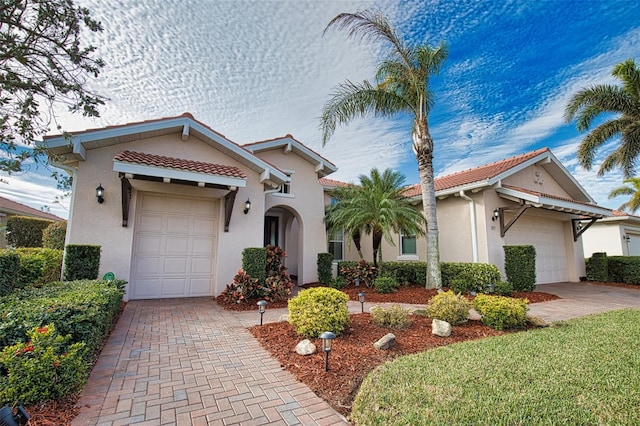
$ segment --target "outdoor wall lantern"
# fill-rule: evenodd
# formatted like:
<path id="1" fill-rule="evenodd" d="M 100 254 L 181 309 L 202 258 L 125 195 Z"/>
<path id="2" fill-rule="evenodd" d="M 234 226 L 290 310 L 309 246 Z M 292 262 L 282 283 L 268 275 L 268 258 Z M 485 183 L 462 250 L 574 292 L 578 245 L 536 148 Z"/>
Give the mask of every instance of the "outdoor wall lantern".
<path id="1" fill-rule="evenodd" d="M 251 207 L 251 203 L 249 199 L 247 199 L 247 201 L 245 203 L 244 214 L 247 214 L 249 211 Z"/>
<path id="2" fill-rule="evenodd" d="M 333 332 L 325 331 L 318 337 L 322 339 L 323 349 L 325 353 L 325 372 L 329 372 L 329 366 L 328 362 L 329 356 L 329 352 L 331 351 L 332 341 L 336 336 Z"/>
<path id="3" fill-rule="evenodd" d="M 266 305 L 267 307 L 268 302 L 264 300 L 261 300 L 257 302 L 258 308 L 259 314 L 260 312 L 260 324 L 262 327 L 263 323 L 263 316 L 266 310 Z"/>
<path id="4" fill-rule="evenodd" d="M 98 203 L 102 204 L 104 201 L 104 189 L 101 185 L 101 182 L 98 187 L 96 189 L 96 196 Z"/>
<path id="5" fill-rule="evenodd" d="M 359 301 L 361 305 L 361 312 L 364 313 L 365 294 L 365 292 L 359 292 L 358 295 Z"/>
<path id="6" fill-rule="evenodd" d="M 495 208 L 493 212 L 492 221 L 496 221 L 500 216 L 500 213 L 498 208 Z"/>

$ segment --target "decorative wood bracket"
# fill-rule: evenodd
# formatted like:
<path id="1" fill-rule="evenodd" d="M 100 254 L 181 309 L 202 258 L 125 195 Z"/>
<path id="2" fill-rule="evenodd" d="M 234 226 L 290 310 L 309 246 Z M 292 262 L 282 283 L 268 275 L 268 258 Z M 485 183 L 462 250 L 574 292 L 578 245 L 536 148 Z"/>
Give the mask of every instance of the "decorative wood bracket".
<path id="1" fill-rule="evenodd" d="M 121 182 L 122 204 L 122 226 L 127 228 L 128 224 L 128 220 L 130 203 L 132 191 L 132 187 L 129 181 L 124 174 L 120 175 Z"/>
<path id="2" fill-rule="evenodd" d="M 230 192 L 225 195 L 224 199 L 225 221 L 224 228 L 224 232 L 229 232 L 229 226 L 233 210 L 235 200 L 238 190 L 236 187 L 235 190 L 231 190 Z"/>
<path id="3" fill-rule="evenodd" d="M 498 209 L 499 213 L 500 230 L 501 236 L 504 237 L 506 233 L 510 228 L 529 207 L 521 200 L 519 208 L 514 208 L 502 207 Z M 504 211 L 508 211 L 510 210 L 517 210 L 514 218 L 512 219 L 505 225 L 504 220 Z"/>
<path id="4" fill-rule="evenodd" d="M 575 243 L 579 237 L 592 225 L 600 218 L 591 218 L 591 220 L 585 225 L 582 224 L 582 220 L 580 219 L 572 219 L 572 223 L 573 237 Z"/>

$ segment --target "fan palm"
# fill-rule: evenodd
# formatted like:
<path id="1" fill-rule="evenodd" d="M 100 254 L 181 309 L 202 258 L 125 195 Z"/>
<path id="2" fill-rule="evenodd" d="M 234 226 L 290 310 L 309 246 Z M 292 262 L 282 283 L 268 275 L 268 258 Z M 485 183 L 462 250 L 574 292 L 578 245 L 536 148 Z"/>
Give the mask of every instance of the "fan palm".
<path id="1" fill-rule="evenodd" d="M 601 84 L 582 89 L 572 97 L 565 111 L 565 120 L 570 121 L 576 117 L 577 129 L 582 132 L 587 131 L 595 119 L 612 112 L 615 116 L 598 125 L 585 136 L 578 149 L 578 160 L 585 169 L 590 170 L 593 164 L 596 153 L 605 143 L 618 136 L 620 140 L 619 146 L 606 156 L 598 171 L 599 177 L 619 166 L 626 178 L 634 175 L 637 158 L 640 153 L 640 69 L 631 58 L 613 67 L 612 75 L 622 82 L 622 86 L 609 85 Z"/>
<path id="2" fill-rule="evenodd" d="M 321 118 L 321 125 L 324 145 L 334 133 L 337 124 L 345 124 L 356 118 L 370 115 L 384 117 L 405 113 L 413 116 L 412 147 L 417 159 L 424 212 L 426 218 L 427 250 L 427 288 L 441 288 L 441 283 L 439 247 L 433 163 L 433 140 L 430 134 L 427 117 L 433 105 L 433 97 L 429 89 L 430 77 L 438 73 L 448 54 L 447 46 L 443 43 L 434 48 L 427 45 L 408 46 L 381 13 L 376 11 L 364 11 L 356 13 L 343 13 L 331 20 L 325 29 L 325 33 L 334 27 L 341 30 L 347 30 L 348 36 L 382 42 L 389 45 L 388 57 L 378 64 L 375 76 L 376 84 L 372 84 L 366 80 L 359 84 L 348 81 L 336 87 L 330 98 L 323 107 Z"/>
<path id="3" fill-rule="evenodd" d="M 381 173 L 375 168 L 370 171 L 370 176 L 363 175 L 359 176 L 360 185 L 338 188 L 330 195 L 337 201 L 329 207 L 325 216 L 325 221 L 331 230 L 343 228 L 349 236 L 363 232 L 368 235 L 372 235 L 373 243 L 373 260 L 375 267 L 382 258 L 381 243 L 383 238 L 393 245 L 392 232 L 410 235 L 424 235 L 425 220 L 423 215 L 411 205 L 409 199 L 403 195 L 405 177 L 400 173 L 387 169 Z M 363 254 L 358 250 L 361 259 Z"/>
<path id="4" fill-rule="evenodd" d="M 640 177 L 634 177 L 623 180 L 625 184 L 631 184 L 631 186 L 622 186 L 615 189 L 611 191 L 609 195 L 609 199 L 615 198 L 619 196 L 626 195 L 631 195 L 630 199 L 626 202 L 619 206 L 618 210 L 628 211 L 634 214 L 640 207 Z"/>

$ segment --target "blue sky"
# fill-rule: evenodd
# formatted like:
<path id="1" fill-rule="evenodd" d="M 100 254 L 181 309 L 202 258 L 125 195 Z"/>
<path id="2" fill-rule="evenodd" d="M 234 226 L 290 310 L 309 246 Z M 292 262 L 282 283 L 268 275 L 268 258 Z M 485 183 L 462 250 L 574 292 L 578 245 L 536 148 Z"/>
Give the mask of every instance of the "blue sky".
<path id="1" fill-rule="evenodd" d="M 238 143 L 247 143 L 291 134 L 335 163 L 339 169 L 331 178 L 353 182 L 373 167 L 397 169 L 406 175 L 408 184 L 418 182 L 417 166 L 410 146 L 411 121 L 406 117 L 358 120 L 338 130 L 326 146 L 322 148 L 318 116 L 332 88 L 347 79 L 354 81 L 371 80 L 382 53 L 379 46 L 347 40 L 345 33 L 334 32 L 322 37 L 323 28 L 337 13 L 379 8 L 409 41 L 435 45 L 444 39 L 450 52 L 441 74 L 431 81 L 436 101 L 430 117 L 430 128 L 435 141 L 435 168 L 438 176 L 548 146 L 599 204 L 614 208 L 625 200 L 607 200 L 609 191 L 623 183 L 619 172 L 602 177 L 578 167 L 575 154 L 582 135 L 563 120 L 564 107 L 573 93 L 588 85 L 614 82 L 609 73 L 614 65 L 630 57 L 640 62 L 640 2 L 593 0 L 517 1 L 297 1 L 113 0 L 81 0 L 76 3 L 88 7 L 106 29 L 91 38 L 107 65 L 99 79 L 90 86 L 110 99 L 96 120 L 60 113 L 60 122 L 66 130 L 79 130 L 188 113 Z M 52 202 L 59 193 L 43 169 L 5 178 L 10 184 L 0 184 L 0 194 L 33 207 L 50 206 L 51 212 L 66 217 L 65 210 Z"/>

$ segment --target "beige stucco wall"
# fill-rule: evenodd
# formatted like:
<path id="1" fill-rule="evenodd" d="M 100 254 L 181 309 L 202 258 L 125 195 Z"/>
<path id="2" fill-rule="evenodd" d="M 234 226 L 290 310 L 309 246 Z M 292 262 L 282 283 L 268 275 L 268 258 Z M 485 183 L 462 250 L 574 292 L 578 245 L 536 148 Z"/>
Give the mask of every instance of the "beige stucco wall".
<path id="1" fill-rule="evenodd" d="M 583 233 L 582 238 L 585 257 L 590 257 L 593 253 L 600 252 L 606 252 L 608 256 L 621 255 L 626 255 L 623 241 L 624 229 L 619 222 L 596 222 Z M 637 228 L 637 232 L 640 232 L 640 228 Z"/>
<path id="2" fill-rule="evenodd" d="M 324 214 L 324 201 L 323 188 L 318 182 L 318 177 L 313 164 L 307 161 L 293 152 L 285 153 L 281 147 L 274 149 L 256 152 L 256 156 L 274 165 L 291 176 L 290 194 L 283 194 L 268 192 L 265 196 L 265 213 L 274 208 L 276 212 L 280 209 L 285 211 L 280 214 L 281 220 L 280 227 L 281 235 L 285 240 L 283 247 L 288 257 L 285 264 L 289 269 L 289 273 L 298 276 L 298 284 L 317 282 L 317 253 L 327 252 L 327 236 L 323 220 Z"/>
<path id="3" fill-rule="evenodd" d="M 180 133 L 100 148 L 87 150 L 85 161 L 80 161 L 75 177 L 67 235 L 67 244 L 96 244 L 102 246 L 100 274 L 111 271 L 118 277 L 131 282 L 131 264 L 138 192 L 145 191 L 208 198 L 222 198 L 228 191 L 134 180 L 130 180 L 133 187 L 128 227 L 122 227 L 121 184 L 118 173 L 113 171 L 113 157 L 124 149 L 133 151 L 234 166 L 247 173 L 247 188 L 239 188 L 231 220 L 229 232 L 224 233 L 224 200 L 220 201 L 218 241 L 217 250 L 218 259 L 213 292 L 218 295 L 232 280 L 234 275 L 241 266 L 241 251 L 246 247 L 262 247 L 264 199 L 258 174 L 193 136 L 182 142 Z M 105 188 L 105 200 L 103 204 L 97 204 L 95 190 L 99 183 Z M 253 204 L 249 214 L 243 214 L 244 202 L 248 197 Z"/>
<path id="4" fill-rule="evenodd" d="M 543 166 L 532 165 L 504 179 L 502 183 L 505 185 L 510 185 L 528 189 L 548 194 L 551 194 L 567 198 L 572 198 L 557 181 L 547 172 Z"/>

